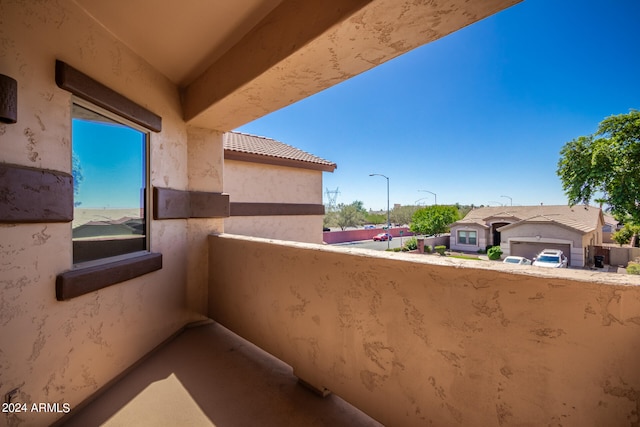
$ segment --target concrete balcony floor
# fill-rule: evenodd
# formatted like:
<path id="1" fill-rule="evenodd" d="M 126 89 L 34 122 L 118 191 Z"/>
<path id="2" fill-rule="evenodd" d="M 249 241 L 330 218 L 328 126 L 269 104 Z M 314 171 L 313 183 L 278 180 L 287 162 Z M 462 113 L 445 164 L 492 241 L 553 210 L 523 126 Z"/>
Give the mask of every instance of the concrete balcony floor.
<path id="1" fill-rule="evenodd" d="M 335 395 L 322 398 L 299 384 L 290 367 L 215 322 L 188 328 L 152 354 L 94 400 L 61 424 L 67 426 L 207 426 L 226 427 L 249 426 L 382 426 L 377 422 Z"/>

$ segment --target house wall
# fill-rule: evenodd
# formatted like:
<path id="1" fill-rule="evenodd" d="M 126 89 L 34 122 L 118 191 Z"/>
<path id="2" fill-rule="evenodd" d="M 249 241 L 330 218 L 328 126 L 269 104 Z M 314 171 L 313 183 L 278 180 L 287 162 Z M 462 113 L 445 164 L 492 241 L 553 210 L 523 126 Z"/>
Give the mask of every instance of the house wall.
<path id="1" fill-rule="evenodd" d="M 205 233 L 222 230 L 222 220 L 167 220 L 150 222 L 150 249 L 163 255 L 163 269 L 135 279 L 63 302 L 56 301 L 55 276 L 72 267 L 71 223 L 0 224 L 0 396 L 18 387 L 14 402 L 68 403 L 73 408 L 188 322 L 201 319 L 206 299 L 206 274 L 187 276 L 187 266 L 193 262 L 194 243 L 198 244 L 198 257 L 207 261 Z M 0 124 L 0 162 L 71 173 L 71 96 L 54 83 L 55 60 L 60 59 L 162 117 L 163 131 L 150 134 L 151 185 L 184 190 L 194 188 L 221 191 L 222 138 L 220 134 L 209 133 L 204 140 L 189 133 L 181 117 L 178 90 L 78 8 L 74 1 L 25 2 L 0 1 L 0 72 L 18 81 L 18 120 L 16 124 Z M 63 414 L 49 413 L 2 414 L 0 424 L 19 425 L 47 425 Z M 153 28 L 153 22 L 145 22 L 146 27 Z"/>
<path id="2" fill-rule="evenodd" d="M 210 273 L 209 316 L 292 366 L 296 375 L 320 389 L 329 389 L 384 424 L 392 426 L 439 426 L 608 425 L 622 426 L 638 424 L 640 377 L 637 361 L 640 350 L 640 286 L 636 277 L 576 270 L 536 269 L 502 264 L 362 250 L 345 250 L 329 246 L 283 242 L 272 243 L 262 239 L 222 235 L 210 237 Z"/>
<path id="3" fill-rule="evenodd" d="M 543 224 L 527 223 L 502 231 L 501 236 L 502 243 L 501 248 L 505 256 L 510 255 L 510 241 L 529 241 L 541 243 L 545 242 L 567 244 L 571 244 L 571 254 L 570 258 L 572 266 L 584 266 L 585 258 L 583 240 L 590 241 L 591 237 L 591 232 L 587 235 L 571 230 L 565 227 L 552 224 Z M 540 239 L 536 238 L 540 235 Z"/>
<path id="4" fill-rule="evenodd" d="M 322 204 L 322 172 L 313 170 L 231 160 L 225 160 L 224 167 L 224 191 L 229 194 L 231 203 L 238 202 L 271 203 Z M 238 216 L 225 219 L 225 231 L 234 234 L 315 243 L 322 243 L 322 233 L 323 215 L 275 215 L 273 216 Z"/>
<path id="5" fill-rule="evenodd" d="M 466 226 L 455 226 L 451 228 L 450 235 L 450 249 L 456 251 L 470 251 L 474 252 L 480 249 L 485 249 L 490 240 L 490 231 L 482 227 Z M 458 241 L 458 231 L 464 231 L 462 230 L 476 231 L 477 235 L 477 245 L 459 244 Z"/>

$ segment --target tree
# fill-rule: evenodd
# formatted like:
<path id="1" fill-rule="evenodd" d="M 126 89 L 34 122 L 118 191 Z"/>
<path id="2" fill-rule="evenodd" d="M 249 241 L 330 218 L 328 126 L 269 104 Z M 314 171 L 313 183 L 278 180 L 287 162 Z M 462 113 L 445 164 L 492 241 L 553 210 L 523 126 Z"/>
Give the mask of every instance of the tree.
<path id="1" fill-rule="evenodd" d="M 418 206 L 398 206 L 393 208 L 393 209 L 390 213 L 391 222 L 400 225 L 409 224 L 411 221 L 414 213 L 418 210 Z"/>
<path id="2" fill-rule="evenodd" d="M 342 204 L 338 205 L 336 220 L 337 225 L 343 230 L 348 227 L 353 227 L 363 224 L 366 212 L 363 207 L 362 202 L 356 201 L 348 205 Z"/>
<path id="3" fill-rule="evenodd" d="M 631 217 L 633 223 L 640 224 L 640 111 L 633 110 L 629 113 L 608 117 L 600 123 L 597 132 L 592 135 L 582 136 L 565 144 L 560 153 L 561 157 L 558 163 L 557 173 L 561 180 L 563 188 L 570 204 L 589 204 L 592 198 L 596 199 L 609 205 L 612 213 L 616 218 Z"/>
<path id="4" fill-rule="evenodd" d="M 369 212 L 365 214 L 365 220 L 367 223 L 374 224 L 386 224 L 387 220 L 386 214 L 381 214 Z"/>
<path id="5" fill-rule="evenodd" d="M 74 198 L 78 196 L 79 190 L 80 185 L 84 179 L 83 173 L 79 158 L 75 152 L 72 152 L 72 174 L 73 182 Z M 82 203 L 80 201 L 74 200 L 74 206 L 77 207 Z"/>
<path id="6" fill-rule="evenodd" d="M 328 227 L 333 227 L 337 226 L 337 212 L 335 211 L 327 211 L 324 216 L 323 219 L 323 227 L 330 228 Z"/>
<path id="7" fill-rule="evenodd" d="M 411 231 L 418 234 L 431 235 L 438 235 L 449 231 L 449 225 L 459 219 L 459 214 L 458 209 L 454 206 L 437 205 L 419 209 L 414 213 L 410 227 Z"/>
<path id="8" fill-rule="evenodd" d="M 636 226 L 628 224 L 625 224 L 623 228 L 619 230 L 612 234 L 611 238 L 617 243 L 621 246 L 630 243 L 631 239 L 636 235 L 640 234 L 640 226 Z"/>

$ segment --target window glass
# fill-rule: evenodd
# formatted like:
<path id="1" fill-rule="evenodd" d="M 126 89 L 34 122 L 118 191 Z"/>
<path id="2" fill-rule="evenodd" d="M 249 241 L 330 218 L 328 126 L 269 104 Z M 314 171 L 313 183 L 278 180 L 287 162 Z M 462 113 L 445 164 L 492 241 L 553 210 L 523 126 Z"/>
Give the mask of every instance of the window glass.
<path id="1" fill-rule="evenodd" d="M 72 111 L 72 169 L 74 188 L 74 219 L 72 225 L 74 264 L 146 250 L 148 246 L 147 231 L 147 156 L 148 134 L 144 131 L 97 108 L 74 104 Z"/>
<path id="2" fill-rule="evenodd" d="M 468 244 L 475 245 L 477 244 L 476 233 L 475 231 L 469 231 L 468 234 Z"/>
<path id="3" fill-rule="evenodd" d="M 458 231 L 458 243 L 461 244 L 465 244 L 476 245 L 477 243 L 477 232 L 475 231 Z"/>

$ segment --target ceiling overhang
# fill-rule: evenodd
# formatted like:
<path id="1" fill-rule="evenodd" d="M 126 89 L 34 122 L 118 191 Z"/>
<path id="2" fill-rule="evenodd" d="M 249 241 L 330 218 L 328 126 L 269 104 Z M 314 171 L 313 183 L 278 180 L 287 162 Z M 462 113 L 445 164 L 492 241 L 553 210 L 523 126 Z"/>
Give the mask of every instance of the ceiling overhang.
<path id="1" fill-rule="evenodd" d="M 191 125 L 222 131 L 228 131 L 346 80 L 424 44 L 438 39 L 521 1 L 517 0 L 444 0 L 440 1 L 388 0 L 237 0 L 233 2 L 186 0 L 179 2 L 160 0 L 151 8 L 143 0 L 75 0 L 89 13 L 123 42 L 178 86 L 181 91 L 184 120 Z M 155 30 L 151 31 L 139 23 L 153 21 Z"/>

